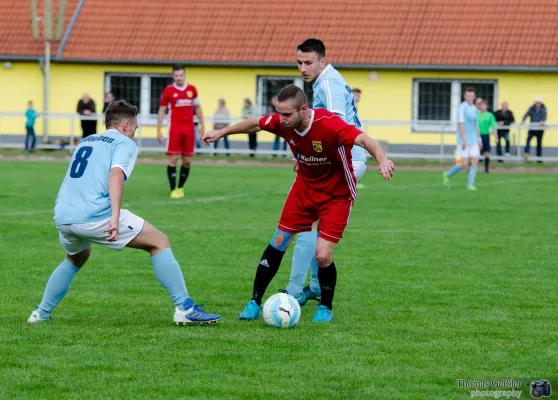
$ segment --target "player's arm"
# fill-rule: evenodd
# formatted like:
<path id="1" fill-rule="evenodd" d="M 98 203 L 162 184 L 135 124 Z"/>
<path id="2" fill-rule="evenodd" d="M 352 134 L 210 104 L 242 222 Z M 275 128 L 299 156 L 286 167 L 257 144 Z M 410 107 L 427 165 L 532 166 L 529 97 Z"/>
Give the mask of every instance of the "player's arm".
<path id="1" fill-rule="evenodd" d="M 112 168 L 109 177 L 109 195 L 112 211 L 112 215 L 110 219 L 109 227 L 104 231 L 110 234 L 106 241 L 115 241 L 118 239 L 119 229 L 119 221 L 125 177 L 124 171 L 120 168 Z"/>
<path id="2" fill-rule="evenodd" d="M 379 174 L 383 176 L 387 180 L 391 180 L 394 172 L 394 165 L 392 161 L 387 158 L 383 150 L 377 141 L 371 138 L 365 133 L 360 133 L 356 138 L 353 144 L 365 148 L 376 160 L 378 164 L 378 170 Z"/>
<path id="3" fill-rule="evenodd" d="M 458 128 L 459 132 L 457 132 L 461 135 L 462 143 L 462 147 L 465 149 L 467 145 L 466 140 L 464 124 L 465 119 L 464 114 L 465 110 L 463 106 L 460 106 L 458 113 Z"/>
<path id="4" fill-rule="evenodd" d="M 160 105 L 157 117 L 157 139 L 161 144 L 163 141 L 162 126 L 164 118 L 166 113 L 167 107 L 170 102 L 170 95 L 168 92 L 167 88 L 165 88 L 162 93 L 160 101 Z"/>
<path id="5" fill-rule="evenodd" d="M 215 142 L 226 136 L 243 133 L 254 133 L 260 131 L 260 118 L 249 118 L 251 119 L 246 119 L 236 124 L 217 130 L 208 131 L 203 135 L 202 140 L 203 143 L 206 144 Z"/>
<path id="6" fill-rule="evenodd" d="M 198 119 L 199 127 L 199 137 L 202 138 L 205 132 L 204 118 L 202 109 L 200 104 L 199 103 L 194 105 L 194 110 L 196 115 Z"/>
<path id="7" fill-rule="evenodd" d="M 162 131 L 162 126 L 163 122 L 166 112 L 167 106 L 165 105 L 160 105 L 157 117 L 157 139 L 161 144 L 164 140 L 163 136 Z"/>

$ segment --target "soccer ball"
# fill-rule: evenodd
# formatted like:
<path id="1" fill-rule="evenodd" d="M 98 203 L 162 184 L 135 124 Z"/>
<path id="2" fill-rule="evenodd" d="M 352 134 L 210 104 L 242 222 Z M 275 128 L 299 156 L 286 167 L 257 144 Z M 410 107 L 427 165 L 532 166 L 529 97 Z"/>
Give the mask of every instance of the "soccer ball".
<path id="1" fill-rule="evenodd" d="M 264 303 L 263 312 L 264 321 L 270 326 L 280 328 L 292 328 L 298 323 L 301 312 L 300 306 L 297 300 L 292 296 L 285 293 L 279 293 L 272 296 Z"/>

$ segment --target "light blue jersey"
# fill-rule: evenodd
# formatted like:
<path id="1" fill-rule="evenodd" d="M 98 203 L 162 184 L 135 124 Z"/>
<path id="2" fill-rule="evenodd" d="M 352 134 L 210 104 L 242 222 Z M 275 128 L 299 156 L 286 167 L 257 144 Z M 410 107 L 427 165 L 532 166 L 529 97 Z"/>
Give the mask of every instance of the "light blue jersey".
<path id="1" fill-rule="evenodd" d="M 478 111 L 477 107 L 473 104 L 469 105 L 465 100 L 459 106 L 458 111 L 458 115 L 457 122 L 458 120 L 457 131 L 457 144 L 458 146 L 462 144 L 462 139 L 459 127 L 459 123 L 464 123 L 464 128 L 466 141 L 468 146 L 478 144 L 477 131 L 477 117 Z"/>
<path id="2" fill-rule="evenodd" d="M 56 225 L 87 223 L 111 217 L 112 211 L 109 196 L 109 176 L 112 168 L 120 168 L 124 172 L 126 181 L 130 178 L 138 152 L 137 146 L 131 139 L 115 130 L 110 129 L 102 134 L 88 136 L 81 141 L 74 152 L 67 172 L 57 197 L 54 212 L 54 218 Z"/>
<path id="3" fill-rule="evenodd" d="M 344 121 L 361 129 L 361 124 L 358 115 L 352 90 L 343 77 L 331 64 L 329 64 L 316 80 L 313 86 L 313 108 L 323 108 L 341 117 Z M 357 161 L 366 161 L 365 151 L 362 147 L 354 145 L 352 149 L 352 160 Z"/>

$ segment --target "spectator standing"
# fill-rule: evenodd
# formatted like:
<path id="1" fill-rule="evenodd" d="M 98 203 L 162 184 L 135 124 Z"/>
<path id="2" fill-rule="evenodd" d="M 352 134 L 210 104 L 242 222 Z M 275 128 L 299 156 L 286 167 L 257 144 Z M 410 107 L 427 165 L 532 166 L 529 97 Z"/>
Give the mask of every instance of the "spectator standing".
<path id="1" fill-rule="evenodd" d="M 36 137 L 34 128 L 35 120 L 40 114 L 34 109 L 33 102 L 29 100 L 28 107 L 25 114 L 26 118 L 26 126 L 25 149 L 26 152 L 34 152 L 36 141 Z"/>
<path id="2" fill-rule="evenodd" d="M 526 160 L 530 154 L 530 144 L 533 137 L 536 137 L 537 141 L 537 147 L 536 151 L 537 157 L 542 157 L 542 140 L 544 132 L 543 126 L 547 119 L 547 110 L 541 97 L 537 97 L 534 103 L 526 112 L 522 120 L 522 125 L 529 116 L 530 120 L 530 127 L 528 134 L 527 142 L 524 151 Z M 537 162 L 542 163 L 542 160 Z"/>
<path id="3" fill-rule="evenodd" d="M 77 113 L 81 116 L 95 116 L 96 112 L 96 106 L 94 100 L 85 92 L 82 97 L 78 102 L 77 107 Z M 97 127 L 97 120 L 81 120 L 82 134 L 83 138 L 96 133 Z"/>
<path id="4" fill-rule="evenodd" d="M 509 108 L 508 102 L 502 102 L 500 109 L 495 112 L 495 118 L 497 122 L 498 127 L 498 133 L 496 145 L 496 152 L 498 156 L 502 156 L 501 140 L 504 139 L 505 143 L 505 155 L 509 157 L 510 151 L 510 143 L 509 128 L 503 128 L 508 127 L 515 122 L 514 114 Z M 503 162 L 501 159 L 499 162 Z"/>
<path id="5" fill-rule="evenodd" d="M 105 97 L 105 101 L 103 107 L 103 114 L 105 113 L 108 107 L 109 106 L 113 103 L 115 99 L 114 95 L 110 92 L 108 92 Z"/>
<path id="6" fill-rule="evenodd" d="M 222 98 L 218 100 L 218 107 L 215 111 L 213 119 L 213 129 L 216 130 L 224 129 L 230 125 L 230 112 L 226 105 L 226 101 Z M 230 149 L 230 145 L 229 140 L 226 135 L 223 139 L 225 148 L 228 150 Z M 214 143 L 214 149 L 218 149 L 219 140 Z M 218 153 L 213 153 L 215 157 Z M 230 154 L 228 153 L 225 155 L 230 156 Z"/>
<path id="7" fill-rule="evenodd" d="M 252 102 L 249 98 L 245 98 L 243 107 L 241 113 L 241 119 L 250 119 L 256 117 L 255 107 Z M 257 133 L 248 133 L 248 139 L 249 149 L 253 151 L 250 154 L 251 157 L 254 157 L 257 146 Z"/>

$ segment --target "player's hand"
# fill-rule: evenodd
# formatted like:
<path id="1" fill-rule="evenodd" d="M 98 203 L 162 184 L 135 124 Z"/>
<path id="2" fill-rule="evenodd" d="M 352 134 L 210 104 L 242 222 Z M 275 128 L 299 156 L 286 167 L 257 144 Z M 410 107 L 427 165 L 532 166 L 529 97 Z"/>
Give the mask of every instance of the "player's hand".
<path id="1" fill-rule="evenodd" d="M 222 137 L 221 135 L 221 131 L 210 130 L 206 132 L 205 132 L 201 139 L 204 144 L 207 145 L 214 142 L 218 141 Z"/>
<path id="2" fill-rule="evenodd" d="M 466 150 L 467 146 L 467 144 L 465 140 L 464 140 L 462 144 L 462 149 L 465 150 Z"/>
<path id="3" fill-rule="evenodd" d="M 388 159 L 386 159 L 380 163 L 378 167 L 378 173 L 383 176 L 386 180 L 390 181 L 394 173 L 394 169 L 395 169 L 394 165 L 392 161 Z"/>
<path id="4" fill-rule="evenodd" d="M 110 236 L 106 239 L 107 241 L 112 242 L 116 241 L 118 239 L 119 231 L 119 222 L 118 218 L 114 217 L 110 219 L 109 226 L 104 232 L 109 233 Z"/>
<path id="5" fill-rule="evenodd" d="M 296 174 L 297 173 L 299 168 L 298 161 L 297 162 L 296 158 L 294 158 L 292 159 L 293 165 L 293 170 Z"/>
<path id="6" fill-rule="evenodd" d="M 157 132 L 157 139 L 159 143 L 163 143 L 164 139 L 164 138 L 160 129 L 158 129 Z"/>
<path id="7" fill-rule="evenodd" d="M 200 123 L 199 129 L 199 133 L 198 133 L 200 141 L 202 139 L 205 133 L 205 129 Z"/>

